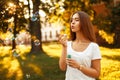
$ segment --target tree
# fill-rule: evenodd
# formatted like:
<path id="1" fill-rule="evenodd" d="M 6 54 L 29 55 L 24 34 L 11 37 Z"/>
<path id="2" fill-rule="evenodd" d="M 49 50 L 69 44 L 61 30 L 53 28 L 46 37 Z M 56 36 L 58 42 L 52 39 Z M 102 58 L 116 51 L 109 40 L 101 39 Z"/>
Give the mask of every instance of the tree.
<path id="1" fill-rule="evenodd" d="M 94 24 L 97 25 L 100 30 L 104 30 L 105 32 L 109 34 L 114 33 L 115 36 L 114 37 L 113 47 L 120 47 L 120 41 L 119 43 L 120 39 L 120 22 L 119 24 L 120 20 L 120 4 L 119 4 L 115 6 L 114 6 L 112 1 L 110 0 L 100 0 L 99 3 L 102 1 L 104 1 L 105 4 L 108 11 L 107 14 L 107 16 L 105 16 L 102 14 L 95 16 L 94 20 L 93 21 Z M 97 3 L 99 2 L 94 2 Z M 111 5 L 106 5 L 109 4 Z"/>
<path id="2" fill-rule="evenodd" d="M 47 15 L 46 17 L 48 18 L 49 16 L 49 18 L 54 15 L 51 13 L 56 13 L 57 10 L 54 9 L 54 11 L 49 10 L 54 7 L 56 7 L 56 4 L 57 2 L 53 0 L 50 1 L 52 2 L 46 2 L 48 1 L 44 2 L 43 2 L 39 0 L 32 0 L 33 4 L 33 15 L 34 16 L 30 17 L 29 21 L 30 23 L 29 27 L 30 25 L 30 32 L 32 37 L 31 40 L 31 45 L 32 49 L 31 47 L 31 53 L 37 53 L 43 51 L 42 46 L 42 39 L 41 34 L 42 36 L 41 29 L 42 26 L 41 25 L 40 15 L 39 14 L 39 10 L 43 10 Z M 30 7 L 28 6 L 29 11 L 30 11 Z M 28 1 L 29 3 L 29 0 Z"/>
<path id="3" fill-rule="evenodd" d="M 42 51 L 43 51 L 42 48 L 41 34 L 41 30 L 40 32 L 41 28 L 40 20 L 39 11 L 39 7 L 41 3 L 40 0 L 32 0 L 33 2 L 33 15 L 30 20 L 30 32 L 32 37 L 31 38 L 31 53 L 36 52 L 36 53 Z"/>
<path id="4" fill-rule="evenodd" d="M 20 31 L 24 29 L 25 29 L 26 18 L 25 20 L 23 10 L 23 4 L 18 1 L 20 0 L 1 0 L 0 3 L 1 3 L 0 14 L 0 29 L 2 32 L 11 31 L 9 32 L 13 33 L 12 42 L 12 49 L 15 49 L 16 48 L 15 37 L 16 39 L 16 34 L 20 33 L 18 32 Z M 14 19 L 13 23 L 14 23 L 13 27 L 12 25 L 10 29 L 9 27 L 9 24 L 12 22 L 7 21 L 12 18 L 13 18 Z"/>
<path id="5" fill-rule="evenodd" d="M 111 20 L 112 24 L 111 22 L 112 32 L 115 33 L 114 40 L 114 45 L 115 47 L 119 47 L 120 49 L 120 4 L 118 5 L 114 7 L 113 6 L 111 13 L 112 11 L 112 15 L 110 16 L 111 18 Z"/>
<path id="6" fill-rule="evenodd" d="M 7 28 L 8 28 L 8 24 L 7 20 L 12 17 L 11 13 L 10 15 L 8 9 L 6 9 L 7 5 L 6 6 L 6 1 L 2 0 L 0 2 L 0 31 L 5 32 L 6 32 Z"/>

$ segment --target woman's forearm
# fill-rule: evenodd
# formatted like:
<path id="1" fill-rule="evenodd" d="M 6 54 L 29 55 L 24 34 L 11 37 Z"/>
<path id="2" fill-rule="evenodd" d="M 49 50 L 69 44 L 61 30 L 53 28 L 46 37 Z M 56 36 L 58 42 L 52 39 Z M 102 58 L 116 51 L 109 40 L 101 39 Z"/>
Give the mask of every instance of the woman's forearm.
<path id="1" fill-rule="evenodd" d="M 81 71 L 85 74 L 91 77 L 98 78 L 100 74 L 100 72 L 93 68 L 90 68 L 82 66 L 81 70 L 79 71 Z"/>
<path id="2" fill-rule="evenodd" d="M 67 66 L 66 61 L 67 49 L 67 47 L 63 47 L 62 50 L 62 52 L 59 62 L 60 69 L 64 71 L 66 70 L 66 64 Z"/>
<path id="3" fill-rule="evenodd" d="M 90 67 L 86 67 L 82 65 L 80 65 L 80 67 L 77 68 L 85 74 L 91 77 L 98 78 L 100 75 L 100 67 L 101 69 L 100 64 L 100 60 L 96 60 L 92 63 L 95 64 L 89 68 Z M 97 63 L 97 64 L 96 65 L 96 63 Z"/>

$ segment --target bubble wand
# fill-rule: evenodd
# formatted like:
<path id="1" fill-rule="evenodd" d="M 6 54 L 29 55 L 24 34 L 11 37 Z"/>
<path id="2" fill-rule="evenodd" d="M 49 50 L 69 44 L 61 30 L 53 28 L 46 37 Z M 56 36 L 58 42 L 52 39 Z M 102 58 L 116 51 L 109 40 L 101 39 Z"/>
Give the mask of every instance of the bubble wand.
<path id="1" fill-rule="evenodd" d="M 61 32 L 61 34 L 65 35 L 63 37 L 63 39 L 66 39 L 67 35 L 66 32 L 66 28 L 65 26 Z M 59 43 L 57 43 L 59 47 L 60 47 Z"/>

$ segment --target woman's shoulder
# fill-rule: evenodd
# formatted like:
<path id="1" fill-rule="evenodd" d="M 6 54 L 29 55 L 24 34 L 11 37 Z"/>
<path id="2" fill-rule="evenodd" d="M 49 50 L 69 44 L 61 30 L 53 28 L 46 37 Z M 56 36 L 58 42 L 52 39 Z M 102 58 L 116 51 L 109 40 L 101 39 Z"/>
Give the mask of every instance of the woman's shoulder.
<path id="1" fill-rule="evenodd" d="M 92 42 L 91 41 L 91 45 L 94 47 L 99 47 L 98 43 Z"/>

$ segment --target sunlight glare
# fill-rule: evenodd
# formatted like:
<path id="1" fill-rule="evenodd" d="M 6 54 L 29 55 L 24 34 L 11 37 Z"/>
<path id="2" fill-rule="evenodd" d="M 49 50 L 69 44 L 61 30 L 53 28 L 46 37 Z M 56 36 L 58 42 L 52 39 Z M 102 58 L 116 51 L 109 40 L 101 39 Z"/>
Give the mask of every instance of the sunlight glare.
<path id="1" fill-rule="evenodd" d="M 15 60 L 11 60 L 10 63 L 10 68 L 8 68 L 8 73 L 7 77 L 12 77 L 10 76 L 16 75 L 16 79 L 20 79 L 18 80 L 22 79 L 23 73 L 21 69 L 20 70 L 20 65 L 17 59 L 13 59 Z"/>
<path id="2" fill-rule="evenodd" d="M 35 65 L 31 64 L 27 65 L 34 70 L 32 71 L 35 71 L 38 75 L 43 76 L 43 74 L 41 68 L 40 68 Z"/>
<path id="3" fill-rule="evenodd" d="M 28 1 L 26 0 L 24 0 L 24 5 L 28 5 Z"/>
<path id="4" fill-rule="evenodd" d="M 41 17 L 45 17 L 46 15 L 46 14 L 43 10 L 39 10 L 39 13 Z"/>
<path id="5" fill-rule="evenodd" d="M 41 0 L 42 2 L 47 3 L 51 3 L 51 1 L 49 0 Z"/>
<path id="6" fill-rule="evenodd" d="M 8 6 L 11 7 L 17 7 L 13 4 L 15 3 L 10 3 L 12 2 L 8 3 Z"/>

